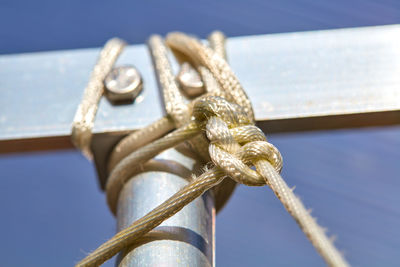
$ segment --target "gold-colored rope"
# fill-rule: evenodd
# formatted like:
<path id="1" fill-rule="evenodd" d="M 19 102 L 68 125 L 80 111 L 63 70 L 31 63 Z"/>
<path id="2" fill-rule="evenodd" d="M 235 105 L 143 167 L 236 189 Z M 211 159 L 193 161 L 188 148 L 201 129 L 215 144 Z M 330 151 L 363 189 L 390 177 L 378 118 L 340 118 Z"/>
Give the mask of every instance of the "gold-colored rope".
<path id="1" fill-rule="evenodd" d="M 125 42 L 122 39 L 114 38 L 107 42 L 101 52 L 97 62 L 93 70 L 88 84 L 85 90 L 80 104 L 75 114 L 72 126 L 72 132 L 71 137 L 72 141 L 77 148 L 79 148 L 88 159 L 92 159 L 92 154 L 90 149 L 90 145 L 92 137 L 92 130 L 99 102 L 104 92 L 104 86 L 103 82 L 106 76 L 111 70 L 115 62 L 125 46 Z"/>
<path id="2" fill-rule="evenodd" d="M 168 59 L 167 50 L 160 36 L 155 35 L 150 38 L 148 43 L 155 68 L 157 79 L 162 90 L 167 116 L 160 119 L 140 130 L 132 133 L 119 142 L 113 150 L 108 163 L 108 170 L 112 170 L 122 159 L 140 147 L 145 145 L 161 137 L 170 131 L 174 129 L 174 125 L 180 126 L 189 120 L 188 111 L 189 108 L 185 102 L 182 95 L 179 90 L 178 85 L 173 75 L 171 65 Z M 210 72 L 204 67 L 200 66 L 203 80 L 207 92 L 212 95 L 223 96 L 227 96 L 221 90 Z M 224 46 L 225 40 L 225 36 L 219 31 L 212 32 L 208 38 L 211 48 L 219 55 L 225 58 L 226 54 Z"/>
<path id="3" fill-rule="evenodd" d="M 195 100 L 191 110 L 191 118 L 176 130 L 136 150 L 120 161 L 112 171 L 107 184 L 107 196 L 111 209 L 115 210 L 118 193 L 122 186 L 141 165 L 159 153 L 184 141 L 193 138 L 205 131 L 209 144 L 208 148 L 210 157 L 214 166 L 192 181 L 163 203 L 106 242 L 80 262 L 77 266 L 98 266 L 117 253 L 134 242 L 180 210 L 189 203 L 209 189 L 219 184 L 225 177 L 229 177 L 239 183 L 251 186 L 257 186 L 268 185 L 293 217 L 319 253 L 330 266 L 347 266 L 348 264 L 324 233 L 322 229 L 315 221 L 279 174 L 282 167 L 282 159 L 280 153 L 272 144 L 268 143 L 262 131 L 254 125 L 254 115 L 250 102 L 237 79 L 224 59 L 212 50 L 193 38 L 180 33 L 174 33 L 167 36 L 167 43 L 179 57 L 183 58 L 197 68 L 201 66 L 206 67 L 226 94 L 235 101 L 216 96 L 203 96 Z"/>
<path id="4" fill-rule="evenodd" d="M 171 64 L 167 54 L 167 48 L 160 36 L 155 35 L 149 38 L 148 45 L 155 69 L 155 74 L 161 90 L 166 109 L 167 115 L 155 122 L 141 129 L 130 134 L 121 140 L 113 150 L 109 159 L 108 166 L 109 172 L 125 157 L 139 148 L 151 142 L 164 135 L 176 127 L 178 127 L 188 120 L 190 116 L 184 112 L 191 109 L 191 103 L 186 104 L 185 98 L 178 89 L 179 85 L 173 77 Z M 202 78 L 207 94 L 224 97 L 234 102 L 230 95 L 223 91 L 209 70 L 203 66 L 197 66 L 197 69 Z M 235 188 L 236 182 L 227 179 L 213 189 L 214 192 L 217 212 L 222 208 L 229 198 Z M 188 146 L 194 150 L 195 158 L 204 163 L 209 162 L 208 145 L 207 141 L 203 135 L 199 135 L 194 139 L 188 141 Z M 216 53 L 222 57 L 226 57 L 225 46 L 225 37 L 220 31 L 215 31 L 210 34 L 208 38 L 210 46 Z"/>

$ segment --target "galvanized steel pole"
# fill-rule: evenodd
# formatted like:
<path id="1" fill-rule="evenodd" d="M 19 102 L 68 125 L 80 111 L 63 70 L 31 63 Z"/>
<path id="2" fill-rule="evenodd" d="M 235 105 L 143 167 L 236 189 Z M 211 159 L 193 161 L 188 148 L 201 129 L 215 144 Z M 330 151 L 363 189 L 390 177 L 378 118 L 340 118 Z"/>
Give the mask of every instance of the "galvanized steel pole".
<path id="1" fill-rule="evenodd" d="M 214 266 L 214 241 L 215 215 L 214 200 L 211 192 L 208 192 L 191 203 L 175 215 L 150 232 L 132 247 L 120 254 L 118 260 L 119 266 L 163 266 L 167 267 L 186 266 Z M 120 194 L 117 209 L 118 232 L 153 209 L 175 193 L 188 182 L 187 178 L 179 175 L 160 171 L 148 171 L 131 178 L 124 186 Z M 162 162 L 162 164 L 183 165 L 190 170 L 194 167 L 193 160 L 173 150 L 168 150 L 155 159 L 161 158 L 175 161 Z"/>

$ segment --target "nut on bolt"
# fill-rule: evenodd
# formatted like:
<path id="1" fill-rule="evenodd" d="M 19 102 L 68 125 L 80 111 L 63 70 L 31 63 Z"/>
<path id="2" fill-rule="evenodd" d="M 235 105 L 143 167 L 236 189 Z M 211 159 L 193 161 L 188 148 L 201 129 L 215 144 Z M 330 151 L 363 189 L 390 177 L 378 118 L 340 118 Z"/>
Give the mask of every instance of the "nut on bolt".
<path id="1" fill-rule="evenodd" d="M 106 90 L 106 96 L 112 103 L 131 102 L 135 99 L 142 90 L 142 79 L 140 74 L 135 67 L 131 66 L 120 66 L 112 69 L 109 74 L 105 77 L 104 83 Z"/>

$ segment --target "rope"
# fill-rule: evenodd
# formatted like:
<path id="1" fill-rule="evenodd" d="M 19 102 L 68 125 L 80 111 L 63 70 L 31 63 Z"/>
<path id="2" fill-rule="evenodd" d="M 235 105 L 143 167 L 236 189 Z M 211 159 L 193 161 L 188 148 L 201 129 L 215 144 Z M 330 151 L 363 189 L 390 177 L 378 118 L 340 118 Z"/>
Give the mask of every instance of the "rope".
<path id="1" fill-rule="evenodd" d="M 139 131 L 133 132 L 119 142 L 113 150 L 108 161 L 108 167 L 109 173 L 125 157 L 140 147 L 145 145 L 163 136 L 177 126 L 182 125 L 182 110 L 186 111 L 192 107 L 184 107 L 184 98 L 177 89 L 179 85 L 173 77 L 171 65 L 168 58 L 167 49 L 160 36 L 154 35 L 149 40 L 148 44 L 155 68 L 156 75 L 159 85 L 162 90 L 164 103 L 175 103 L 171 105 L 166 104 L 167 115 L 144 128 Z M 237 184 L 231 180 L 224 180 L 221 184 L 212 189 L 214 190 L 216 208 L 217 212 L 222 208 L 229 198 Z M 198 70 L 201 76 L 208 94 L 220 96 L 234 100 L 222 91 L 219 85 L 209 70 L 202 66 L 198 66 Z M 190 142 L 189 147 L 194 149 L 195 158 L 205 163 L 210 161 L 207 148 L 208 144 L 204 137 L 200 136 L 197 139 Z M 220 31 L 215 31 L 210 34 L 208 39 L 211 47 L 216 53 L 222 57 L 227 57 L 224 46 L 225 42 L 225 36 Z M 186 119 L 189 119 L 186 113 Z"/>
<path id="2" fill-rule="evenodd" d="M 229 177 L 238 183 L 253 186 L 268 185 L 295 220 L 319 253 L 330 266 L 347 266 L 347 263 L 324 233 L 323 229 L 318 225 L 279 174 L 282 167 L 282 159 L 280 153 L 272 144 L 268 143 L 262 131 L 254 125 L 254 115 L 250 102 L 237 79 L 224 59 L 209 48 L 204 46 L 197 40 L 180 33 L 175 33 L 167 36 L 167 43 L 178 57 L 183 58 L 191 63 L 194 67 L 205 66 L 213 76 L 227 97 L 205 95 L 195 100 L 191 106 L 191 117 L 176 130 L 158 139 L 153 141 L 131 153 L 120 161 L 111 172 L 107 185 L 107 197 L 111 210 L 115 212 L 117 197 L 123 185 L 139 169 L 141 165 L 166 149 L 173 147 L 186 140 L 190 139 L 195 140 L 199 134 L 205 132 L 209 142 L 208 150 L 213 166 L 198 177 L 193 179 L 184 187 L 163 203 L 106 242 L 80 262 L 76 266 L 98 266 L 111 257 L 137 240 L 180 210 L 189 203 L 209 189 L 221 183 L 225 177 Z"/>
<path id="3" fill-rule="evenodd" d="M 72 126 L 72 136 L 71 134 L 72 141 L 77 148 L 79 148 L 88 159 L 92 159 L 92 154 L 90 149 L 90 145 L 92 137 L 92 130 L 99 102 L 104 92 L 104 87 L 103 82 L 106 76 L 111 70 L 120 53 L 121 53 L 125 45 L 124 41 L 117 38 L 113 38 L 107 42 L 101 52 L 97 62 L 93 70 L 88 84 L 85 90 L 80 104 L 75 114 Z"/>

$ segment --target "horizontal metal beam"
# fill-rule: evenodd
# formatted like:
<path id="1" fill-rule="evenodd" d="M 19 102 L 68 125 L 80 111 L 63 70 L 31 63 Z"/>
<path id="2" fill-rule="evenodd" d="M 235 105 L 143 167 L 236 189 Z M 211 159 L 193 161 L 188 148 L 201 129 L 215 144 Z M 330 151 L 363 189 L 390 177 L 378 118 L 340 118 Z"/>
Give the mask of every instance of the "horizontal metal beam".
<path id="1" fill-rule="evenodd" d="M 268 132 L 278 132 L 395 124 L 400 123 L 400 25 L 292 33 L 230 38 L 227 43 L 229 62 L 241 81 L 253 104 L 257 121 Z M 0 153 L 34 150 L 68 148 L 72 146 L 69 140 L 72 120 L 99 52 L 97 48 L 74 50 L 0 56 Z M 117 64 L 134 64 L 142 74 L 144 82 L 144 91 L 134 104 L 123 106 L 112 106 L 105 98 L 101 101 L 94 128 L 95 136 L 100 137 L 104 134 L 118 136 L 131 130 L 140 128 L 161 117 L 163 112 L 150 57 L 145 45 L 133 45 L 124 50 Z"/>

